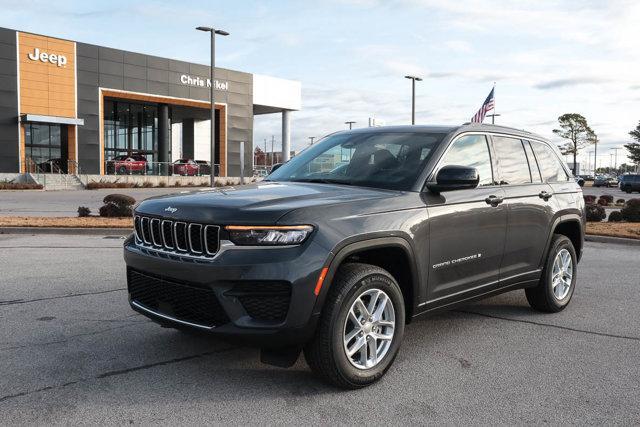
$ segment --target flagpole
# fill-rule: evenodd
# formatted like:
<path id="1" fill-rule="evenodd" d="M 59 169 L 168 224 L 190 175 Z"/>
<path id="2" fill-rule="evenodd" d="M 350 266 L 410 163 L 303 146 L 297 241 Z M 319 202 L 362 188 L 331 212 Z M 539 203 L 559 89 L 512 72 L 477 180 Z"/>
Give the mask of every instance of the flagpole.
<path id="1" fill-rule="evenodd" d="M 493 84 L 494 100 L 494 109 L 493 107 L 494 112 L 492 116 L 492 125 L 496 124 L 495 123 L 496 109 L 496 105 L 495 88 L 496 84 L 495 80 Z"/>

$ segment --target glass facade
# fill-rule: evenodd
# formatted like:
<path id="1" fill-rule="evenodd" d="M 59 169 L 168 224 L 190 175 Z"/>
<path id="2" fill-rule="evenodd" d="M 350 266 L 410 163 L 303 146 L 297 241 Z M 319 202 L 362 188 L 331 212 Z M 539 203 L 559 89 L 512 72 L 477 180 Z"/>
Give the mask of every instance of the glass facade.
<path id="1" fill-rule="evenodd" d="M 38 165 L 43 172 L 57 172 L 60 170 L 65 171 L 67 160 L 66 131 L 66 126 L 61 125 L 38 123 L 25 123 L 25 157 L 29 160 L 31 165 Z"/>
<path id="2" fill-rule="evenodd" d="M 137 103 L 124 100 L 104 99 L 104 139 L 105 161 L 112 160 L 115 156 L 139 154 L 144 156 L 148 162 L 157 162 L 158 150 L 158 104 Z"/>

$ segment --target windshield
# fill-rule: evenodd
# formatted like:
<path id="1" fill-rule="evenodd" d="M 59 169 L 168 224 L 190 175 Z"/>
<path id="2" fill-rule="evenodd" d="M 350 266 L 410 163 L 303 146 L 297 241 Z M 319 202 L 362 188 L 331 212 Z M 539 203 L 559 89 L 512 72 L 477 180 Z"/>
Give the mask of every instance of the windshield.
<path id="1" fill-rule="evenodd" d="M 364 133 L 356 132 L 330 135 L 316 144 L 308 148 L 272 173 L 267 177 L 268 181 L 314 182 L 354 185 L 405 191 L 411 189 L 435 147 L 447 134 L 408 132 L 378 132 Z"/>

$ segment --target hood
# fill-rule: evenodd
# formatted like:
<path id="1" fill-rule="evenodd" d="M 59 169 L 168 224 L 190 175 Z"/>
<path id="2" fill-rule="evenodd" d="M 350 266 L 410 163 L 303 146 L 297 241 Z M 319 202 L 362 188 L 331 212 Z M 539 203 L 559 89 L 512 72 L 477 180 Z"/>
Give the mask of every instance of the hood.
<path id="1" fill-rule="evenodd" d="M 151 198 L 144 201 L 136 208 L 136 212 L 178 220 L 208 223 L 231 224 L 248 224 L 265 225 L 274 224 L 284 215 L 296 209 L 317 206 L 351 203 L 357 203 L 363 200 L 379 199 L 397 196 L 400 192 L 378 189 L 328 184 L 285 182 L 263 182 L 246 186 L 215 189 L 205 189 Z"/>

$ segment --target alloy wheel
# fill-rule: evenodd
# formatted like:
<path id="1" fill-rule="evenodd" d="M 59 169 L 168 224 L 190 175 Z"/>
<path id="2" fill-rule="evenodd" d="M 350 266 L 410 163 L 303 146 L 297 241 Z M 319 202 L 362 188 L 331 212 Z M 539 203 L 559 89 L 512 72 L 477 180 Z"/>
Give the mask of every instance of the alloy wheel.
<path id="1" fill-rule="evenodd" d="M 345 319 L 343 331 L 343 345 L 346 356 L 352 365 L 359 369 L 369 369 L 378 365 L 388 352 L 393 341 L 395 326 L 395 312 L 393 303 L 387 294 L 379 289 L 368 289 L 357 297 L 351 306 Z"/>
<path id="2" fill-rule="evenodd" d="M 573 260 L 569 251 L 563 248 L 557 253 L 553 263 L 552 274 L 552 287 L 554 296 L 558 300 L 564 299 L 569 293 L 572 281 L 574 269 L 573 266 Z"/>

